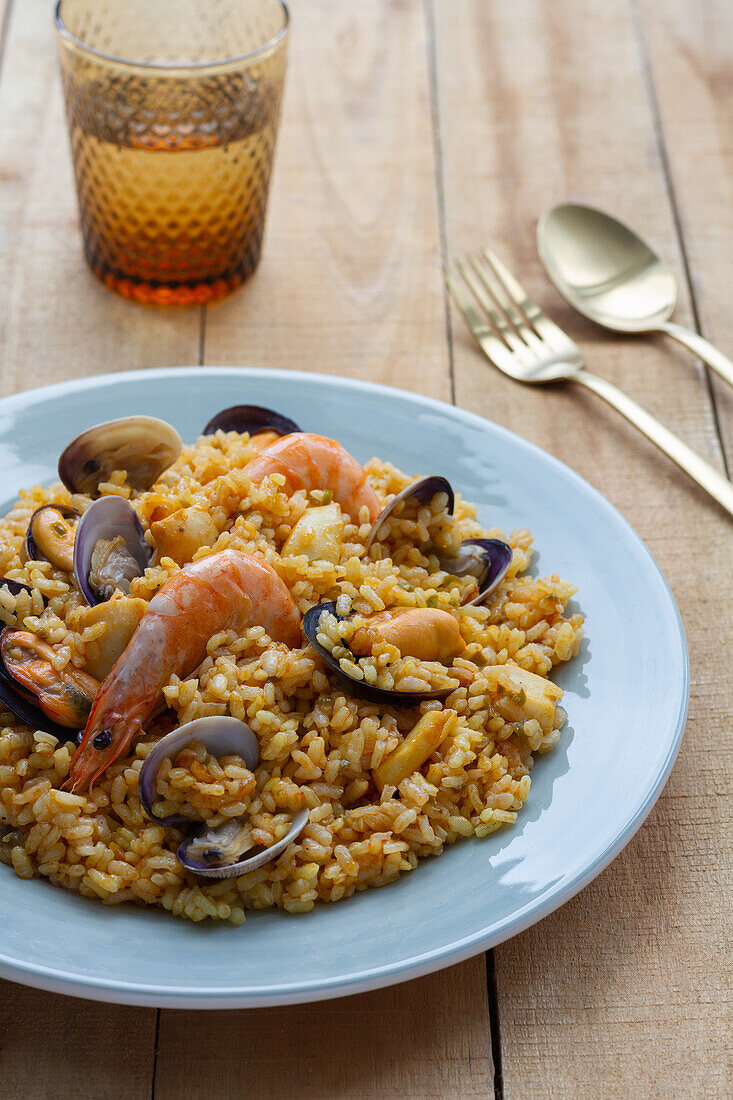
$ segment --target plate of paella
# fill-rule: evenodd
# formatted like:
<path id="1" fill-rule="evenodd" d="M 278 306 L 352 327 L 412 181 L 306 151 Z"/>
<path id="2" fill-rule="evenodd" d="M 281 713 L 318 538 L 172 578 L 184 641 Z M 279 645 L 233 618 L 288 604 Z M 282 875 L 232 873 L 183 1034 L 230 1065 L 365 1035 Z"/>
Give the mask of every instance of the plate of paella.
<path id="1" fill-rule="evenodd" d="M 684 633 L 672 595 L 647 549 L 616 511 L 581 478 L 530 443 L 470 413 L 396 389 L 317 375 L 239 368 L 186 368 L 110 375 L 24 393 L 0 402 L 0 976 L 55 991 L 117 1002 L 206 1008 L 241 1007 L 313 1000 L 391 984 L 457 962 L 522 930 L 564 903 L 605 867 L 637 830 L 668 778 L 685 725 L 689 675 Z"/>

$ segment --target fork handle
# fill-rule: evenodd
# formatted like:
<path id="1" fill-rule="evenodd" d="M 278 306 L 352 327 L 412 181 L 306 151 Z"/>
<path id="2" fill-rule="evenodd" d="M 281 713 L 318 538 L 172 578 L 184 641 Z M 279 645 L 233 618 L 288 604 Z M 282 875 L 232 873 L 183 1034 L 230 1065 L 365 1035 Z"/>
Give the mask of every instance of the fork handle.
<path id="1" fill-rule="evenodd" d="M 606 380 L 582 369 L 573 378 L 603 398 L 663 451 L 683 470 L 715 499 L 729 514 L 733 515 L 733 483 L 701 457 L 659 421 L 633 400 Z"/>
<path id="2" fill-rule="evenodd" d="M 669 335 L 690 350 L 714 370 L 729 384 L 733 386 L 733 362 L 707 340 L 695 332 L 673 322 L 667 322 L 659 327 L 659 331 Z"/>

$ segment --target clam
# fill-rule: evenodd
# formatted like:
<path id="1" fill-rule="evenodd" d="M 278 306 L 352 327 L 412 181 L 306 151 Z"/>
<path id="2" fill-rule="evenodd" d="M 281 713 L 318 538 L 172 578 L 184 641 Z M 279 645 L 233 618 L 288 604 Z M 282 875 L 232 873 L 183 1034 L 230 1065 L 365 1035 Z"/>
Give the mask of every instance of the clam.
<path id="1" fill-rule="evenodd" d="M 176 856 L 186 869 L 202 877 L 226 878 L 245 874 L 276 858 L 300 833 L 308 821 L 308 810 L 296 814 L 286 836 L 271 846 L 243 857 L 246 847 L 246 821 L 234 818 L 215 828 L 199 828 L 200 824 L 182 815 L 161 818 L 154 813 L 153 806 L 157 800 L 156 785 L 157 776 L 164 759 L 174 760 L 182 750 L 194 740 L 202 744 L 214 756 L 236 755 L 242 757 L 250 771 L 259 763 L 259 743 L 253 731 L 243 722 L 232 717 L 208 717 L 192 721 L 162 738 L 149 753 L 140 772 L 139 793 L 143 809 L 151 819 L 163 825 L 184 828 L 190 833 L 179 846 Z"/>
<path id="2" fill-rule="evenodd" d="M 0 699 L 11 712 L 33 729 L 40 729 L 57 737 L 61 743 L 73 739 L 69 734 L 70 730 L 79 731 L 84 728 L 99 687 L 98 681 L 71 665 L 58 672 L 51 663 L 55 653 L 52 648 L 35 635 L 23 630 L 5 628 L 0 634 Z"/>
<path id="3" fill-rule="evenodd" d="M 18 596 L 21 592 L 25 592 L 32 596 L 33 589 L 29 586 L 22 583 L 9 579 L 0 577 L 0 587 L 6 587 L 11 595 Z"/>
<path id="4" fill-rule="evenodd" d="M 454 686 L 415 691 L 382 688 L 370 685 L 351 676 L 342 669 L 338 660 L 318 640 L 320 618 L 323 612 L 331 612 L 339 621 L 342 617 L 337 614 L 335 602 L 327 602 L 312 606 L 304 615 L 302 627 L 305 636 L 312 647 L 328 667 L 334 671 L 344 683 L 348 684 L 350 690 L 373 702 L 386 703 L 394 705 L 413 705 L 424 700 L 444 699 L 454 690 Z"/>
<path id="5" fill-rule="evenodd" d="M 478 593 L 465 603 L 465 607 L 481 603 L 498 585 L 506 574 L 512 559 L 512 549 L 507 543 L 497 539 L 471 539 L 463 541 L 457 555 L 443 555 L 435 547 L 428 550 L 437 556 L 440 570 L 457 577 L 472 576 L 477 580 Z M 435 495 L 442 492 L 448 496 L 447 512 L 453 514 L 455 495 L 450 482 L 442 476 L 433 475 L 419 479 L 401 492 L 387 505 L 377 518 L 370 532 L 365 545 L 366 554 L 377 539 L 381 527 L 401 502 L 414 500 L 423 505 L 429 504 Z"/>
<path id="6" fill-rule="evenodd" d="M 61 480 L 71 492 L 97 496 L 99 484 L 107 480 L 114 470 L 126 470 L 128 484 L 135 490 L 148 490 L 161 474 L 175 462 L 182 450 L 182 441 L 177 431 L 169 423 L 154 417 L 140 415 L 121 418 L 93 426 L 78 436 L 65 448 L 59 459 L 58 470 Z"/>
<path id="7" fill-rule="evenodd" d="M 31 516 L 25 538 L 24 549 L 26 558 L 33 560 L 46 560 L 58 568 L 71 572 L 73 568 L 73 554 L 76 525 L 79 519 L 79 511 L 66 505 L 48 504 L 40 507 Z"/>
<path id="8" fill-rule="evenodd" d="M 131 582 L 135 577 L 143 575 L 153 552 L 145 540 L 141 523 L 133 507 L 123 497 L 107 496 L 97 500 L 84 512 L 77 526 L 74 548 L 74 571 L 80 590 L 91 606 L 109 599 L 117 588 L 128 596 Z"/>
<path id="9" fill-rule="evenodd" d="M 209 420 L 202 433 L 205 436 L 214 434 L 218 430 L 226 432 L 248 433 L 251 437 L 264 432 L 274 433 L 278 437 L 302 430 L 294 421 L 271 409 L 254 405 L 238 405 L 224 409 Z"/>

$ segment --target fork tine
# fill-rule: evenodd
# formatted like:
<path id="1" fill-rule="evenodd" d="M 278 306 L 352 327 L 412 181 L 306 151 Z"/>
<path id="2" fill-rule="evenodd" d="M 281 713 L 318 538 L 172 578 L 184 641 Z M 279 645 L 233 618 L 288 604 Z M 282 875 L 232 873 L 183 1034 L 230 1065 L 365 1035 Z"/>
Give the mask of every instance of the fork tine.
<path id="1" fill-rule="evenodd" d="M 445 283 L 453 300 L 469 330 L 474 337 L 489 360 L 497 366 L 511 375 L 515 373 L 514 366 L 515 355 L 497 334 L 467 295 L 459 282 L 444 265 L 443 270 Z"/>
<path id="2" fill-rule="evenodd" d="M 505 292 L 525 319 L 522 323 L 523 333 L 529 344 L 535 345 L 538 340 L 541 345 L 548 345 L 560 354 L 574 354 L 577 349 L 565 332 L 553 321 L 545 313 L 529 296 L 521 285 L 490 249 L 483 248 L 482 253 Z"/>
<path id="3" fill-rule="evenodd" d="M 468 260 L 485 290 L 500 312 L 517 336 L 524 344 L 531 345 L 536 338 L 523 313 L 519 312 L 513 299 L 506 292 L 486 260 L 479 254 L 470 254 Z"/>
<path id="4" fill-rule="evenodd" d="M 533 319 L 543 311 L 534 303 L 521 285 L 494 253 L 486 247 L 481 250 L 484 257 L 504 291 L 516 307 L 523 315 L 527 323 L 533 328 Z"/>
<path id="5" fill-rule="evenodd" d="M 519 351 L 521 347 L 521 342 L 511 327 L 509 319 L 499 302 L 492 304 L 492 300 L 496 302 L 495 295 L 490 299 L 484 288 L 471 270 L 460 260 L 455 260 L 455 266 L 464 282 L 487 317 L 494 331 L 507 347 L 515 351 Z"/>

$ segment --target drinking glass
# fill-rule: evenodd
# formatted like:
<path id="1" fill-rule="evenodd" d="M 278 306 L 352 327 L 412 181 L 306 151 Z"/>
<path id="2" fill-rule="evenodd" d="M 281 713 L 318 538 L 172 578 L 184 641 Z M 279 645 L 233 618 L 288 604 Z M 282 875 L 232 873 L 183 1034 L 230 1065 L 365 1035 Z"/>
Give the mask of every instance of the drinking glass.
<path id="1" fill-rule="evenodd" d="M 95 275 L 117 293 L 143 302 L 166 304 L 202 302 L 225 295 L 251 275 L 259 260 L 286 63 L 289 14 L 283 0 L 59 0 L 56 11 L 64 89 L 85 254 Z"/>

